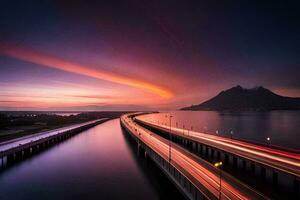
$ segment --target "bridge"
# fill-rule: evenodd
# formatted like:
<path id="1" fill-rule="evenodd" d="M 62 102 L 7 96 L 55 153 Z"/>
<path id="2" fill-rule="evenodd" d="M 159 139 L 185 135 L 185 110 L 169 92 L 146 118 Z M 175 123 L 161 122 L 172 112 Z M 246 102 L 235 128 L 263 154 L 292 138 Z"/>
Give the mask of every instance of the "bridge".
<path id="1" fill-rule="evenodd" d="M 53 130 L 43 132 L 31 135 L 18 138 L 0 143 L 0 169 L 7 167 L 16 162 L 20 161 L 44 150 L 52 146 L 53 145 L 65 140 L 85 130 L 109 120 L 108 118 L 103 118 L 101 119 L 95 120 L 73 125 Z"/>
<path id="2" fill-rule="evenodd" d="M 193 131 L 189 130 L 189 131 L 176 127 L 170 126 L 170 124 L 158 124 L 146 117 L 146 115 L 138 115 L 133 118 L 134 121 L 141 126 L 148 129 L 186 149 L 199 157 L 206 157 L 215 158 L 210 160 L 217 160 L 222 161 L 226 166 L 231 165 L 234 169 L 236 171 L 242 172 L 242 174 L 250 173 L 253 178 L 258 178 L 255 180 L 263 180 L 264 185 L 269 182 L 272 187 L 276 189 L 280 187 L 286 188 L 292 197 L 299 196 L 300 163 L 300 154 L 297 152 L 286 151 L 282 149 L 277 149 L 266 146 L 260 145 L 225 137 Z"/>
<path id="3" fill-rule="evenodd" d="M 136 114 L 126 114 L 121 117 L 121 125 L 125 130 L 138 144 L 139 149 L 144 151 L 145 157 L 150 157 L 157 165 L 181 191 L 188 199 L 268 199 L 267 197 L 245 184 L 225 172 L 223 172 L 210 163 L 200 158 L 179 145 L 145 128 L 134 121 L 135 117 L 141 113 Z"/>

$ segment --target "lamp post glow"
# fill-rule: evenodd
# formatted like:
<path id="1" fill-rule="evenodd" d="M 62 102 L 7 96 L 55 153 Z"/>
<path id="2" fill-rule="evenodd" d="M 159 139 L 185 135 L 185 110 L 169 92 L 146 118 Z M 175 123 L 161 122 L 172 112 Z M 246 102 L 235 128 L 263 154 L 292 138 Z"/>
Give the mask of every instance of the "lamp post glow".
<path id="1" fill-rule="evenodd" d="M 233 138 L 233 131 L 232 130 L 230 131 L 231 139 Z"/>
<path id="2" fill-rule="evenodd" d="M 214 164 L 215 167 L 219 167 L 222 166 L 223 163 L 222 162 L 218 162 Z"/>
<path id="3" fill-rule="evenodd" d="M 221 179 L 222 173 L 221 166 L 224 164 L 221 162 L 216 162 L 218 163 L 214 163 L 214 166 L 217 168 L 219 168 L 220 176 L 219 174 L 220 179 L 219 184 L 219 199 L 221 199 L 221 190 L 222 184 L 221 186 L 222 177 Z"/>
<path id="4" fill-rule="evenodd" d="M 271 144 L 271 139 L 272 138 L 268 137 L 266 139 L 268 143 L 269 147 Z"/>

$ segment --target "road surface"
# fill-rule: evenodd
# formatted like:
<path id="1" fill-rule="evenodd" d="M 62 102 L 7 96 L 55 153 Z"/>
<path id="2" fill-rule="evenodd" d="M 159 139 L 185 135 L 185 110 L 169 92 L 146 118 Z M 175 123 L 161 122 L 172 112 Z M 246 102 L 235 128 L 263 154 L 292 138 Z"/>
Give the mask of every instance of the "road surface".
<path id="1" fill-rule="evenodd" d="M 209 134 L 192 131 L 188 131 L 180 128 L 172 127 L 166 125 L 158 124 L 152 121 L 147 121 L 143 118 L 143 114 L 139 116 L 135 117 L 136 120 L 150 126 L 167 132 L 171 132 L 172 134 L 187 138 L 198 142 L 227 152 L 253 161 L 270 167 L 284 172 L 290 174 L 300 177 L 300 154 L 279 150 L 275 149 L 265 146 L 261 146 L 237 140 Z"/>

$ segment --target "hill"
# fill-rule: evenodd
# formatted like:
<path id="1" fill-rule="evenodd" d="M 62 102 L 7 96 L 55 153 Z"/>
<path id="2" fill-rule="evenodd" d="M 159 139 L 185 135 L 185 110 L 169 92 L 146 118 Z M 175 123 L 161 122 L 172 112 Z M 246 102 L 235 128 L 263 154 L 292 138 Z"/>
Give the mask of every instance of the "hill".
<path id="1" fill-rule="evenodd" d="M 244 88 L 238 85 L 238 86 L 229 89 L 221 92 L 216 96 L 209 100 L 197 105 L 193 105 L 189 107 L 182 108 L 181 110 L 205 110 L 228 111 L 250 111 L 255 110 L 253 111 L 276 110 L 300 110 L 300 98 L 287 97 L 278 95 L 267 89 L 263 87 L 257 87 L 249 89 Z"/>

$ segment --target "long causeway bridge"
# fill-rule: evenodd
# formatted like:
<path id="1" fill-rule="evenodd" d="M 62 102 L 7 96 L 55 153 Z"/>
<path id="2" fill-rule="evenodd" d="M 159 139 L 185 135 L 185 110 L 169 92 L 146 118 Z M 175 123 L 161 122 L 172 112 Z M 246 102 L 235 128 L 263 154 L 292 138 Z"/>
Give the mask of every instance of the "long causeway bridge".
<path id="1" fill-rule="evenodd" d="M 142 151 L 144 151 L 145 157 L 151 158 L 157 165 L 188 199 L 267 199 L 269 198 L 257 191 L 225 172 L 221 171 L 212 164 L 199 157 L 182 146 L 160 135 L 155 133 L 148 128 L 143 127 L 138 123 L 136 121 L 141 112 L 136 114 L 126 114 L 121 117 L 121 125 L 126 132 L 138 143 L 138 148 Z"/>
<path id="2" fill-rule="evenodd" d="M 69 126 L 57 129 L 26 136 L 11 140 L 0 143 L 0 170 L 10 166 L 15 163 L 19 161 L 23 160 L 48 148 L 69 138 L 83 131 L 109 120 L 108 118 L 104 118 L 100 119 L 87 122 Z"/>
<path id="3" fill-rule="evenodd" d="M 140 113 L 131 117 L 132 121 L 139 127 L 143 128 L 169 141 L 169 146 L 178 146 L 190 153 L 194 157 L 207 161 L 211 167 L 217 161 L 221 161 L 224 166 L 224 170 L 237 179 L 242 181 L 264 193 L 272 198 L 283 199 L 281 198 L 300 199 L 299 185 L 300 179 L 300 156 L 299 151 L 265 145 L 256 144 L 227 137 L 194 131 L 172 126 L 171 121 L 169 123 L 155 123 L 154 118 L 147 116 L 147 113 Z M 170 117 L 170 114 L 166 114 L 165 118 Z M 284 195 L 279 197 L 280 193 Z"/>

